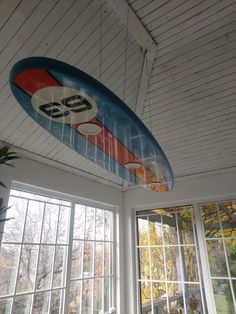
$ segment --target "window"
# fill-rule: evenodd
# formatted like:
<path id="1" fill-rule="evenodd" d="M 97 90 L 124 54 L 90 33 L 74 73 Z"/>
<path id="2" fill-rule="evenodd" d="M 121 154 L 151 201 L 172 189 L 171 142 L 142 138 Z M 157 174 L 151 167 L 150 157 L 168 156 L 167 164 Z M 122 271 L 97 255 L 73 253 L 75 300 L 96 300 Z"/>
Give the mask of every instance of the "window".
<path id="1" fill-rule="evenodd" d="M 145 314 L 183 313 L 188 314 L 203 314 L 207 313 L 228 314 L 236 313 L 236 201 L 231 201 L 213 202 L 204 204 L 162 208 L 136 212 L 137 236 L 138 276 L 140 313 Z"/>
<path id="2" fill-rule="evenodd" d="M 5 223 L 0 255 L 0 313 L 33 313 L 37 314 L 46 313 L 56 314 L 65 312 L 72 313 L 109 313 L 109 309 L 114 306 L 113 291 L 114 287 L 113 260 L 114 245 L 113 232 L 113 215 L 111 211 L 73 203 L 69 201 L 16 190 L 11 190 L 9 202 L 10 208 L 7 213 L 9 220 Z"/>
<path id="3" fill-rule="evenodd" d="M 167 208 L 144 211 L 139 211 L 136 218 L 138 235 L 137 248 L 137 252 L 139 264 L 139 274 L 138 279 L 140 294 L 141 314 L 178 313 L 202 313 L 205 306 L 200 268 L 195 229 L 193 206 L 180 206 L 182 207 Z"/>

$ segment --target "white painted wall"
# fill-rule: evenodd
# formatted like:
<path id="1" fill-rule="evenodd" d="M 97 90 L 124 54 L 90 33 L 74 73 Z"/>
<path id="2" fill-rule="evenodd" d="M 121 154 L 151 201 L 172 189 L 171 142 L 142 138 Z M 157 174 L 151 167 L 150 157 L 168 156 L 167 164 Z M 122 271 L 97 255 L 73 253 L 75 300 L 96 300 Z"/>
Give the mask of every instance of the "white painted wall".
<path id="1" fill-rule="evenodd" d="M 157 208 L 160 206 L 174 206 L 180 204 L 194 204 L 203 201 L 221 200 L 233 198 L 236 199 L 236 169 L 225 172 L 221 172 L 216 174 L 188 177 L 176 181 L 173 191 L 166 193 L 158 193 L 140 188 L 130 190 L 124 193 L 124 205 L 125 209 L 124 216 L 125 259 L 125 300 L 126 314 L 137 314 L 137 296 L 136 277 L 135 244 L 135 213 L 136 209 L 144 209 Z"/>

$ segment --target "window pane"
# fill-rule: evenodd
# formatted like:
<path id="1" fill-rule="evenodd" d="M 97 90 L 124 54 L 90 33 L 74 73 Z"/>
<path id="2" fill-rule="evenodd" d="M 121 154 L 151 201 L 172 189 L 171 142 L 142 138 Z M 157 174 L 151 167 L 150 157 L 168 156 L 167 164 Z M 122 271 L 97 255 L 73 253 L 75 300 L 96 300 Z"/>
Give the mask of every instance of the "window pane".
<path id="1" fill-rule="evenodd" d="M 50 310 L 50 314 L 59 314 L 60 306 L 61 302 L 63 302 L 63 291 L 65 290 L 56 290 L 51 292 L 51 299 Z"/>
<path id="2" fill-rule="evenodd" d="M 137 221 L 138 227 L 137 225 L 138 231 L 138 245 L 142 246 L 147 245 L 148 245 L 148 224 L 147 217 L 139 217 L 138 216 Z"/>
<path id="3" fill-rule="evenodd" d="M 163 216 L 163 228 L 164 240 L 165 244 L 166 244 L 172 245 L 177 244 L 177 231 L 175 214 L 170 214 L 167 216 Z"/>
<path id="4" fill-rule="evenodd" d="M 27 213 L 26 223 L 24 237 L 23 241 L 29 243 L 39 243 L 40 239 L 40 234 L 41 230 L 42 222 L 44 207 L 44 203 L 33 201 L 29 201 L 29 203 Z"/>
<path id="5" fill-rule="evenodd" d="M 184 313 L 184 304 L 183 297 L 182 284 L 180 283 L 172 283 L 168 284 L 168 297 L 169 303 L 170 313 Z"/>
<path id="6" fill-rule="evenodd" d="M 180 264 L 179 251 L 178 247 L 174 246 L 172 247 L 166 247 L 165 249 L 166 259 L 166 263 L 167 279 L 171 281 L 182 281 L 181 274 Z M 178 269 L 177 267 L 178 264 Z"/>
<path id="7" fill-rule="evenodd" d="M 147 248 L 139 248 L 138 250 L 139 254 L 139 258 L 140 272 L 140 279 L 150 279 L 150 262 L 149 249 Z"/>
<path id="8" fill-rule="evenodd" d="M 92 291 L 92 280 L 85 280 L 83 281 L 82 296 L 82 313 L 85 314 L 90 314 L 92 310 L 92 297 L 93 299 Z"/>
<path id="9" fill-rule="evenodd" d="M 95 279 L 94 282 L 94 309 L 93 313 L 100 314 L 102 311 L 102 301 L 103 297 L 102 292 L 103 279 Z"/>
<path id="10" fill-rule="evenodd" d="M 32 300 L 32 295 L 28 295 L 24 296 L 19 296 L 15 297 L 15 300 L 13 304 L 12 313 L 15 314 L 20 314 L 18 313 L 26 314 L 30 313 L 31 306 Z"/>
<path id="11" fill-rule="evenodd" d="M 158 283 L 153 283 L 152 285 L 153 301 L 154 309 L 154 313 L 166 313 L 167 311 L 167 297 L 166 288 L 166 284 L 165 282 L 162 282 Z"/>
<path id="12" fill-rule="evenodd" d="M 143 281 L 139 284 L 141 284 L 140 291 L 141 289 L 141 313 L 144 314 L 152 314 L 151 297 L 151 287 L 150 282 Z"/>
<path id="13" fill-rule="evenodd" d="M 90 241 L 86 241 L 85 243 L 84 241 L 84 260 L 83 273 L 83 277 L 92 277 L 93 275 L 93 249 L 94 243 Z"/>
<path id="14" fill-rule="evenodd" d="M 161 220 L 161 216 L 153 215 L 155 216 L 149 216 L 149 221 L 150 245 L 161 245 L 162 243 L 162 231 Z"/>
<path id="15" fill-rule="evenodd" d="M 192 284 L 185 284 L 185 296 L 187 307 L 187 313 L 203 313 L 202 303 L 201 298 L 200 285 Z"/>
<path id="16" fill-rule="evenodd" d="M 62 244 L 67 244 L 68 242 L 68 236 L 69 222 L 70 208 L 66 207 L 60 207 L 60 211 L 57 230 L 57 243 Z"/>
<path id="17" fill-rule="evenodd" d="M 86 215 L 85 232 L 85 239 L 95 239 L 95 209 L 91 207 L 87 207 L 86 211 Z"/>
<path id="18" fill-rule="evenodd" d="M 36 290 L 39 290 L 46 289 L 50 288 L 52 272 L 53 262 L 53 253 L 54 249 L 53 246 L 41 246 L 39 258 L 38 270 L 36 282 Z"/>
<path id="19" fill-rule="evenodd" d="M 82 281 L 72 281 L 70 284 L 70 298 L 69 302 L 68 311 L 69 314 L 80 313 L 80 308 L 82 304 L 81 301 L 81 287 Z"/>
<path id="20" fill-rule="evenodd" d="M 109 286 L 109 278 L 104 278 L 104 309 L 105 313 L 109 311 L 109 289 L 110 291 Z"/>
<path id="21" fill-rule="evenodd" d="M 194 228 L 192 221 L 192 217 L 193 213 L 192 210 L 187 210 L 189 211 L 185 211 L 177 213 L 178 224 L 179 232 L 180 243 L 183 244 L 195 244 L 194 237 L 193 227 Z"/>
<path id="22" fill-rule="evenodd" d="M 11 313 L 10 312 L 11 304 L 13 299 L 12 298 L 8 298 L 6 299 L 0 299 L 0 313 L 5 314 Z"/>
<path id="23" fill-rule="evenodd" d="M 17 293 L 33 291 L 34 287 L 36 272 L 36 266 L 38 254 L 38 251 L 39 247 L 34 245 L 23 245 L 22 248 L 21 258 L 20 262 L 18 278 L 17 283 Z"/>
<path id="24" fill-rule="evenodd" d="M 25 217 L 26 209 L 27 205 L 27 201 L 22 199 L 18 199 L 14 197 L 10 197 L 9 200 L 8 206 L 10 207 L 7 212 L 6 218 L 14 218 L 10 220 L 5 222 L 4 227 L 3 242 L 21 242 Z"/>
<path id="25" fill-rule="evenodd" d="M 57 205 L 50 204 L 46 204 L 45 212 L 44 217 L 43 226 L 42 239 L 42 243 L 56 243 L 57 222 L 58 218 L 59 210 L 59 206 Z"/>
<path id="26" fill-rule="evenodd" d="M 74 221 L 73 238 L 76 239 L 84 239 L 84 235 L 85 217 L 85 206 L 77 204 L 76 203 L 75 210 Z"/>
<path id="27" fill-rule="evenodd" d="M 53 276 L 53 287 L 60 287 L 64 286 L 65 282 L 65 270 L 67 255 L 67 247 L 61 246 L 56 246 L 55 249 L 55 258 Z"/>
<path id="28" fill-rule="evenodd" d="M 111 241 L 112 239 L 112 214 L 113 216 L 112 212 L 106 211 L 105 212 L 105 218 L 104 216 L 105 220 L 105 240 L 107 241 Z"/>
<path id="29" fill-rule="evenodd" d="M 230 272 L 231 276 L 236 278 L 236 238 L 234 239 L 225 239 L 225 244 L 228 260 Z"/>
<path id="30" fill-rule="evenodd" d="M 103 264 L 104 266 L 103 257 L 104 243 L 100 243 L 99 242 L 95 243 L 95 276 L 102 276 L 103 274 Z"/>
<path id="31" fill-rule="evenodd" d="M 110 264 L 110 243 L 104 243 L 104 276 L 108 276 L 110 273 L 110 266 L 109 268 Z"/>
<path id="32" fill-rule="evenodd" d="M 201 210 L 202 217 L 204 225 L 205 233 L 205 237 L 208 238 L 217 238 L 222 236 L 219 220 L 218 211 L 217 205 L 213 203 L 214 204 L 205 204 L 200 206 Z"/>
<path id="33" fill-rule="evenodd" d="M 39 293 L 36 293 L 34 296 L 33 305 L 33 309 L 32 313 L 34 314 L 38 314 L 47 313 L 49 308 L 49 300 L 50 292 L 43 292 Z"/>
<path id="34" fill-rule="evenodd" d="M 96 240 L 104 240 L 104 211 L 97 209 L 96 210 Z"/>
<path id="35" fill-rule="evenodd" d="M 229 280 L 221 279 L 217 279 L 219 280 L 212 280 L 213 288 L 214 292 L 214 296 L 216 305 L 217 313 L 231 314 L 234 313 L 234 309 L 232 295 L 229 283 Z"/>
<path id="36" fill-rule="evenodd" d="M 165 280 L 165 274 L 164 263 L 163 248 L 151 248 L 151 263 L 152 279 L 155 280 Z"/>
<path id="37" fill-rule="evenodd" d="M 20 246 L 18 245 L 10 245 L 2 244 L 0 250 L 0 279 L 1 277 L 0 284 L 0 295 L 5 295 L 12 294 L 13 292 L 17 270 L 17 265 L 19 257 L 20 250 Z"/>
<path id="38" fill-rule="evenodd" d="M 83 242 L 81 241 L 75 241 L 73 242 L 72 257 L 71 274 L 71 278 L 81 278 L 82 270 L 82 258 L 83 246 Z"/>
<path id="39" fill-rule="evenodd" d="M 211 274 L 212 277 L 227 277 L 227 269 L 224 251 L 222 240 L 207 240 L 207 245 L 208 257 L 210 266 Z"/>
<path id="40" fill-rule="evenodd" d="M 184 263 L 183 262 L 184 268 L 184 281 L 193 282 L 199 282 L 198 270 L 196 256 L 195 248 L 191 246 L 184 246 L 186 247 L 181 247 L 180 249 Z"/>
<path id="41" fill-rule="evenodd" d="M 223 236 L 226 237 L 236 237 L 236 203 L 233 201 L 228 201 L 230 202 L 221 203 L 217 204 L 219 205 L 219 214 L 222 226 L 223 232 Z"/>

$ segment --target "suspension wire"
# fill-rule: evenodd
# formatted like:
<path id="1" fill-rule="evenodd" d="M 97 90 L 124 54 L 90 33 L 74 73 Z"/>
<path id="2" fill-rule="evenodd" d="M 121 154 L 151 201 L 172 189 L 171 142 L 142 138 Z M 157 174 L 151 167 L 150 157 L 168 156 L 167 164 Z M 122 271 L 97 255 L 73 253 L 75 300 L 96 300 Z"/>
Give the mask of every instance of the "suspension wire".
<path id="1" fill-rule="evenodd" d="M 125 46 L 124 67 L 124 78 L 123 95 L 123 100 L 125 103 L 126 94 L 126 90 L 125 85 L 126 87 L 127 73 L 127 58 L 128 44 L 128 40 L 129 32 L 128 28 L 129 18 L 129 7 L 127 7 L 126 18 L 126 31 Z"/>
<path id="2" fill-rule="evenodd" d="M 102 82 L 102 22 L 103 0 L 100 0 L 100 14 L 99 29 L 100 33 L 99 44 L 99 81 Z"/>

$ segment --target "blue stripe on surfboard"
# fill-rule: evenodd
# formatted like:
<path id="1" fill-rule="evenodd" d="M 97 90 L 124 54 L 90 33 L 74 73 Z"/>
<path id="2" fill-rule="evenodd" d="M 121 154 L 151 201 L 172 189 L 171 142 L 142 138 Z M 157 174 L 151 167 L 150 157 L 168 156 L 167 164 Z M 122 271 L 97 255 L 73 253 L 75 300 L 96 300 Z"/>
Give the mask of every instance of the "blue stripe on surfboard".
<path id="1" fill-rule="evenodd" d="M 20 102 L 25 111 L 41 126 L 54 136 L 60 141 L 74 150 L 86 158 L 98 165 L 132 183 L 138 184 L 138 178 L 127 170 L 124 166 L 120 165 L 119 163 L 97 147 L 92 143 L 88 141 L 81 135 L 68 125 L 56 122 L 46 118 L 40 115 L 32 106 L 31 101 L 31 97 L 26 94 L 13 84 L 11 82 L 11 86 L 14 94 Z"/>

